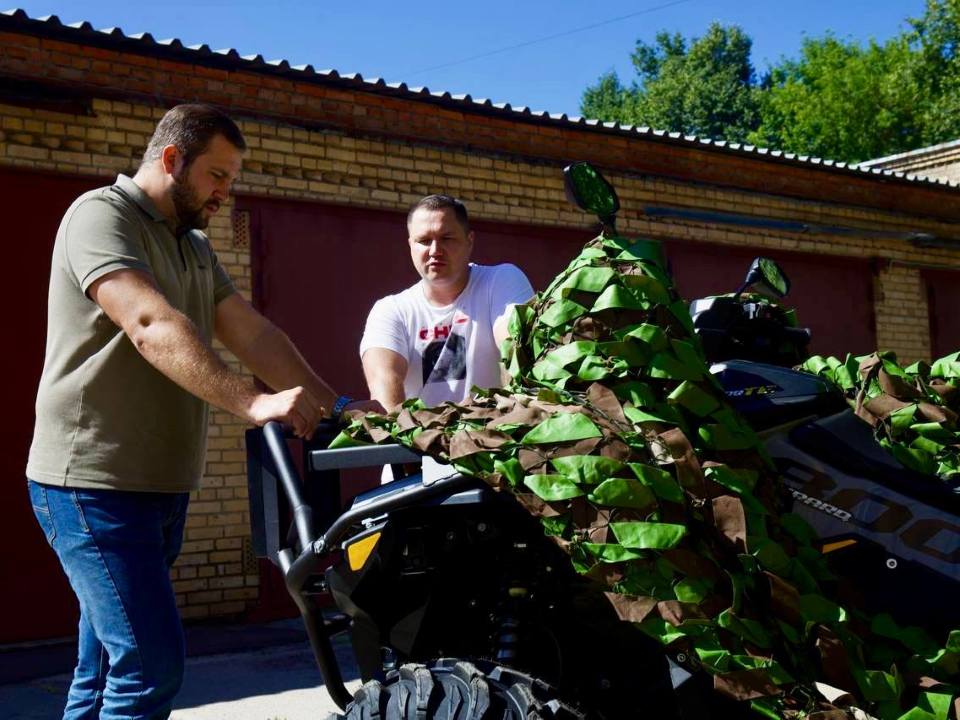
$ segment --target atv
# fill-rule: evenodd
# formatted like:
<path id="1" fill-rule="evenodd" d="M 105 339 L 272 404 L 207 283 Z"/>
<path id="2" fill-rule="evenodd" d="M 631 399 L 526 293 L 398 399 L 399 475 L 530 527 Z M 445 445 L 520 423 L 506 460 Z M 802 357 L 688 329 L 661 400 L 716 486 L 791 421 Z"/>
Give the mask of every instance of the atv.
<path id="1" fill-rule="evenodd" d="M 400 446 L 324 449 L 340 428 L 327 422 L 302 449 L 302 482 L 287 445 L 290 433 L 274 422 L 247 432 L 251 517 L 255 552 L 277 564 L 304 620 L 326 688 L 348 718 L 714 718 L 735 717 L 733 703 L 717 702 L 708 686 L 684 669 L 655 642 L 625 633 L 594 582 L 575 573 L 567 557 L 544 536 L 542 529 L 508 494 L 495 492 L 480 480 L 436 467 L 357 495 L 340 515 L 339 470 L 392 464 L 396 476 L 421 457 Z M 351 698 L 347 692 L 329 638 L 348 631 L 364 686 Z M 323 606 L 332 601 L 340 614 L 323 616 Z M 592 618 L 589 628 L 581 623 L 584 615 Z"/>
<path id="2" fill-rule="evenodd" d="M 497 492 L 480 480 L 431 461 L 407 477 L 403 471 L 423 458 L 400 444 L 327 449 L 340 427 L 324 423 L 311 441 L 300 443 L 299 473 L 283 427 L 272 423 L 246 432 L 253 549 L 278 567 L 302 615 L 326 689 L 348 718 L 703 718 L 744 717 L 747 708 L 714 692 L 703 673 L 689 673 L 687 658 L 638 633 L 625 632 L 597 582 L 575 572 L 566 556 L 510 493 Z M 876 445 L 867 426 L 853 416 L 839 392 L 823 378 L 789 369 L 810 338 L 773 309 L 745 307 L 742 288 L 727 302 L 719 297 L 696 302 L 691 308 L 705 347 L 712 332 L 713 354 L 734 353 L 711 367 L 733 404 L 760 434 L 792 489 L 797 506 L 822 533 L 824 546 L 874 606 L 908 617 L 918 587 L 922 587 L 930 626 L 947 625 L 956 595 L 958 513 L 957 498 L 911 476 Z M 346 468 L 393 466 L 395 481 L 349 498 L 344 510 L 338 473 Z M 590 189 L 606 196 L 588 200 L 569 167 L 564 173 L 568 197 L 583 209 L 613 208 L 601 221 L 610 221 L 619 204 L 609 182 Z M 347 632 L 364 685 L 351 698 L 332 649 L 331 636 Z M 757 262 L 746 286 L 759 282 L 784 296 L 790 284 L 776 264 Z"/>
<path id="3" fill-rule="evenodd" d="M 787 297 L 791 284 L 784 270 L 771 258 L 755 258 L 742 286 L 734 293 L 691 301 L 691 316 L 713 374 L 719 379 L 732 406 L 743 415 L 761 437 L 794 496 L 794 511 L 804 517 L 820 534 L 822 551 L 831 555 L 832 564 L 863 597 L 863 605 L 872 612 L 887 612 L 905 623 L 916 617 L 918 602 L 923 604 L 923 623 L 929 629 L 942 634 L 956 622 L 956 598 L 960 596 L 960 497 L 956 480 L 945 482 L 905 467 L 877 443 L 869 426 L 854 414 L 837 387 L 824 378 L 792 368 L 806 360 L 811 330 L 797 327 L 795 311 L 785 309 L 776 301 Z M 756 284 L 776 297 L 746 291 Z"/>

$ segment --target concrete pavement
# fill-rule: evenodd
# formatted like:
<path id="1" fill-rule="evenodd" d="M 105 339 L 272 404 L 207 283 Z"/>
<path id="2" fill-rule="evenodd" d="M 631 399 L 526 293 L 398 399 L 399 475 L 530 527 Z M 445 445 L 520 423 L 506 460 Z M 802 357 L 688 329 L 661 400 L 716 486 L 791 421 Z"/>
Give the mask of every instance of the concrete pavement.
<path id="1" fill-rule="evenodd" d="M 173 720 L 316 720 L 338 710 L 321 683 L 318 669 L 305 634 L 298 640 L 298 620 L 267 624 L 272 633 L 261 633 L 259 648 L 247 650 L 188 656 L 185 683 L 174 704 Z M 0 713 L 5 718 L 45 720 L 61 716 L 71 675 L 68 671 L 43 677 L 35 677 L 0 685 Z M 346 635 L 334 638 L 334 647 L 350 692 L 355 691 L 361 684 Z M 1 653 L 0 666 L 11 672 L 12 653 Z M 270 644 L 268 636 L 278 638 L 282 644 Z M 221 627 L 219 633 L 230 633 L 231 627 Z M 243 627 L 231 630 L 242 633 Z"/>

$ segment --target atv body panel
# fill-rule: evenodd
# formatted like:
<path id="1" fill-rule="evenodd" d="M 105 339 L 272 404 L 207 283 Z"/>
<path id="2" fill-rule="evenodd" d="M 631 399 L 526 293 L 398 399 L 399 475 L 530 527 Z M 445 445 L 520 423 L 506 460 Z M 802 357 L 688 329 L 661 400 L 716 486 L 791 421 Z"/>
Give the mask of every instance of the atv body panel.
<path id="1" fill-rule="evenodd" d="M 711 365 L 711 373 L 720 381 L 728 400 L 734 409 L 745 417 L 751 426 L 758 431 L 790 423 L 802 418 L 820 417 L 833 414 L 847 408 L 846 403 L 838 390 L 825 379 L 806 373 L 769 364 L 739 360 L 730 360 Z"/>
<path id="2" fill-rule="evenodd" d="M 767 435 L 765 446 L 788 485 L 794 500 L 793 510 L 814 527 L 825 551 L 832 553 L 834 566 L 842 576 L 862 597 L 863 605 L 873 612 L 889 612 L 904 624 L 915 624 L 918 605 L 917 588 L 923 588 L 923 625 L 948 632 L 956 616 L 956 599 L 960 594 L 960 497 L 951 485 L 904 467 L 877 443 L 869 426 L 856 416 L 833 385 L 817 375 L 761 363 L 730 359 L 711 367 L 735 409 L 741 413 L 755 431 Z"/>

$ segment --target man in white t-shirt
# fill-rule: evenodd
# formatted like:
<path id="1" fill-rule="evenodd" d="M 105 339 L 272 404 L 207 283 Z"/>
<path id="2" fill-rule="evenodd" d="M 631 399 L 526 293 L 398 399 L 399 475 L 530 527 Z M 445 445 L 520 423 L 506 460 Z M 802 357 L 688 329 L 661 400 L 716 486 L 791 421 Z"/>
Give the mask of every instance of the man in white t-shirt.
<path id="1" fill-rule="evenodd" d="M 420 200 L 410 211 L 407 220 L 411 258 L 422 280 L 405 291 L 380 299 L 370 311 L 360 348 L 364 372 L 372 397 L 390 410 L 405 399 L 419 396 L 429 407 L 445 401 L 459 402 L 468 396 L 472 387 L 500 387 L 500 345 L 507 336 L 507 316 L 512 305 L 527 302 L 535 293 L 523 272 L 511 264 L 485 266 L 469 263 L 475 240 L 464 204 L 448 195 L 430 195 Z"/>

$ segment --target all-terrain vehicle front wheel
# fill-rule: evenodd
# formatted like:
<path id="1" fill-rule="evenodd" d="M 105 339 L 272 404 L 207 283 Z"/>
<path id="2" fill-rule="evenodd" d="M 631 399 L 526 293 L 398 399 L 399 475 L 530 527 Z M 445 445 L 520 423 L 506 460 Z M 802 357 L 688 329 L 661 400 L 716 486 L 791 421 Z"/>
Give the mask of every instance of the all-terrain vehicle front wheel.
<path id="1" fill-rule="evenodd" d="M 484 720 L 490 718 L 509 720 L 582 720 L 587 716 L 554 698 L 555 693 L 548 685 L 522 673 L 490 663 L 475 663 L 443 657 L 426 665 L 407 664 L 389 673 L 385 681 L 370 680 L 356 692 L 344 715 L 330 716 L 350 720 Z"/>

